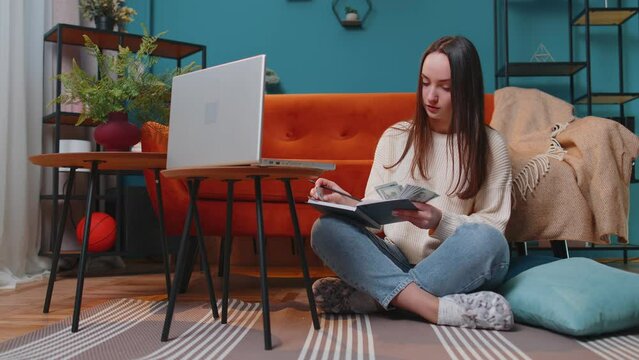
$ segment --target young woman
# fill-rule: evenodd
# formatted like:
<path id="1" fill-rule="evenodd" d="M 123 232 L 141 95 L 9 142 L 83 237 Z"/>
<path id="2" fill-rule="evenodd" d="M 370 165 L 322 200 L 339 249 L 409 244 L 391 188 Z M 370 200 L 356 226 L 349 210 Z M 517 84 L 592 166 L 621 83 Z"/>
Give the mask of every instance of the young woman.
<path id="1" fill-rule="evenodd" d="M 467 38 L 446 36 L 431 44 L 422 57 L 417 93 L 418 102 L 415 119 L 398 123 L 385 131 L 378 143 L 365 194 L 366 199 L 378 198 L 375 187 L 392 181 L 420 185 L 441 195 L 426 203 L 414 203 L 419 210 L 395 210 L 395 214 L 406 221 L 383 226 L 384 239 L 363 226 L 339 216 L 324 216 L 317 220 L 312 230 L 311 243 L 315 252 L 340 278 L 326 278 L 316 281 L 313 287 L 317 302 L 321 310 L 334 313 L 369 312 L 392 307 L 408 310 L 435 324 L 503 330 L 512 329 L 513 318 L 509 303 L 500 295 L 489 291 L 502 283 L 509 265 L 509 249 L 503 234 L 511 210 L 511 166 L 505 142 L 499 134 L 484 124 L 483 87 L 482 70 L 476 49 Z M 311 198 L 343 204 L 353 204 L 353 200 L 321 187 L 346 192 L 332 181 L 320 177 L 310 191 Z"/>

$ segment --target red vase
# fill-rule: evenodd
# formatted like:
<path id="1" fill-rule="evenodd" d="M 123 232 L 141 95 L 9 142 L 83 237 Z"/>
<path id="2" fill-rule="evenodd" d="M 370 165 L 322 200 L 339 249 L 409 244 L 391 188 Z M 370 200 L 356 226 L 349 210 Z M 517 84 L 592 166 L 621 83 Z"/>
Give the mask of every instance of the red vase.
<path id="1" fill-rule="evenodd" d="M 141 135 L 139 128 L 128 122 L 128 114 L 124 112 L 113 112 L 108 114 L 107 122 L 96 127 L 94 134 L 94 138 L 98 144 L 102 145 L 105 151 L 130 151 L 131 147 L 140 141 Z"/>

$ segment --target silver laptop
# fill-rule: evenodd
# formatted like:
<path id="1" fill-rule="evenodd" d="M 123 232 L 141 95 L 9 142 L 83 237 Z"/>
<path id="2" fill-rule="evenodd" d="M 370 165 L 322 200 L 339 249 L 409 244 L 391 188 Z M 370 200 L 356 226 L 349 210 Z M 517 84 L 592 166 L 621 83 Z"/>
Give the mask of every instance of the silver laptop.
<path id="1" fill-rule="evenodd" d="M 265 55 L 260 55 L 177 76 L 173 79 L 167 161 L 167 168 L 199 166 L 219 166 L 242 165 L 311 167 L 327 170 L 334 170 L 336 164 L 310 161 L 279 159 L 264 159 L 261 155 L 262 125 L 264 90 Z"/>

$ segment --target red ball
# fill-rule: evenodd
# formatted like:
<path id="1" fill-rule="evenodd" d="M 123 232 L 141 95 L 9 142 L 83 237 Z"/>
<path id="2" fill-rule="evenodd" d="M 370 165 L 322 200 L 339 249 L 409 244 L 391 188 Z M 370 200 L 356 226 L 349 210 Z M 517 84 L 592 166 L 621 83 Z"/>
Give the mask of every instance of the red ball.
<path id="1" fill-rule="evenodd" d="M 99 212 L 92 213 L 89 234 L 88 252 L 101 252 L 111 249 L 115 243 L 117 232 L 116 222 L 114 218 L 105 213 Z M 83 235 L 84 235 L 85 217 L 83 217 L 77 225 L 76 230 L 76 237 L 79 244 L 82 245 Z"/>

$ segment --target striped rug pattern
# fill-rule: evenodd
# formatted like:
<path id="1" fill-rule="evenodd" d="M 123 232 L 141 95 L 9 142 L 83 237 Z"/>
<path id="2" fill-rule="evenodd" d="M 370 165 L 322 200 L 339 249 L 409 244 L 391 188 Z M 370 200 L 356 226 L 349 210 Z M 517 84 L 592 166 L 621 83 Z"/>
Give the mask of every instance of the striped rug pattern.
<path id="1" fill-rule="evenodd" d="M 599 355 L 601 358 L 611 360 L 635 360 L 639 358 L 639 336 L 635 335 L 623 335 L 619 336 L 594 338 L 587 340 L 578 341 L 579 344 Z"/>
<path id="2" fill-rule="evenodd" d="M 439 327 L 431 324 L 431 327 L 446 350 L 451 359 L 487 359 L 502 358 L 522 360 L 531 360 L 531 358 L 523 352 L 503 335 L 497 331 L 473 330 L 451 327 Z"/>
<path id="3" fill-rule="evenodd" d="M 316 331 L 313 326 L 310 326 L 306 339 L 298 358 L 299 360 L 312 359 L 326 359 L 330 356 L 331 359 L 337 359 L 341 358 L 346 359 L 358 358 L 375 359 L 375 353 L 373 335 L 370 317 L 367 315 L 326 315 L 321 318 L 320 325 L 321 331 Z"/>
<path id="4" fill-rule="evenodd" d="M 293 301 L 272 306 L 271 319 L 274 350 L 264 351 L 260 304 L 230 300 L 228 324 L 224 325 L 213 318 L 208 303 L 178 302 L 169 342 L 159 341 L 167 303 L 125 299 L 120 299 L 83 311 L 79 333 L 70 333 L 70 318 L 36 331 L 0 344 L 0 359 L 273 359 L 326 360 L 411 359 L 452 359 L 456 360 L 487 359 L 502 360 L 563 359 L 639 359 L 639 330 L 602 337 L 576 339 L 536 328 L 517 325 L 515 331 L 505 332 L 465 329 L 432 325 L 398 312 L 363 315 L 328 315 L 320 317 L 321 330 L 317 331 L 312 326 L 310 316 L 303 301 Z"/>

